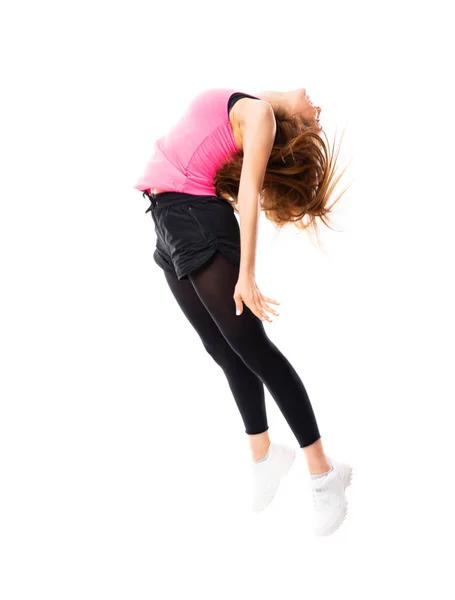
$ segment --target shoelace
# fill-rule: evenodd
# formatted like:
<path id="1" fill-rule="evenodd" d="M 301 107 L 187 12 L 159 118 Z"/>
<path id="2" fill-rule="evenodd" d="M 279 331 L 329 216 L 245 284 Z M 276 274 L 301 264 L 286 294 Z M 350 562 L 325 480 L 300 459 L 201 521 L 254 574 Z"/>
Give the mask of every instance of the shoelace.
<path id="1" fill-rule="evenodd" d="M 323 477 L 323 482 L 318 482 L 319 485 L 312 488 L 312 493 L 313 505 L 316 510 L 323 510 L 330 505 L 329 491 L 326 486 L 325 481 L 326 477 Z"/>

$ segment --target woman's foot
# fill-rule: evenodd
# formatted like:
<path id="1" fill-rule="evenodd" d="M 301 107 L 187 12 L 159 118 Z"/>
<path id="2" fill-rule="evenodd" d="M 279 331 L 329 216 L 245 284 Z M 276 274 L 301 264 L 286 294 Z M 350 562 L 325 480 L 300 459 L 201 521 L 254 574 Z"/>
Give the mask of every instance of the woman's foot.
<path id="1" fill-rule="evenodd" d="M 253 493 L 252 508 L 253 512 L 257 513 L 265 509 L 273 499 L 278 488 L 282 477 L 287 474 L 292 465 L 295 458 L 295 449 L 284 444 L 270 443 L 268 450 L 264 458 L 258 461 L 253 461 L 252 466 L 252 483 Z"/>
<path id="2" fill-rule="evenodd" d="M 315 534 L 321 536 L 329 535 L 335 531 L 343 522 L 347 514 L 348 504 L 345 492 L 346 488 L 350 485 L 352 474 L 352 467 L 348 464 L 335 461 L 329 458 L 328 461 L 331 468 L 328 472 L 320 476 L 314 475 L 311 476 L 311 485 L 315 510 L 315 515 L 316 521 L 314 531 Z"/>

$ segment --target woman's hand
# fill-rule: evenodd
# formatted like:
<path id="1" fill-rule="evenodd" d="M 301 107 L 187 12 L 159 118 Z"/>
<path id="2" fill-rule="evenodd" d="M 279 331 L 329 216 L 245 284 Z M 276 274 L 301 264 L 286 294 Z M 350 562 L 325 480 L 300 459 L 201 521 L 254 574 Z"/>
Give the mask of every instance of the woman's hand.
<path id="1" fill-rule="evenodd" d="M 239 315 L 243 313 L 243 303 L 262 321 L 265 319 L 270 322 L 272 321 L 265 311 L 268 311 L 278 316 L 280 314 L 266 304 L 269 302 L 277 305 L 281 304 L 279 302 L 263 295 L 257 287 L 254 276 L 240 275 L 235 288 L 233 297 L 236 305 L 236 314 Z"/>

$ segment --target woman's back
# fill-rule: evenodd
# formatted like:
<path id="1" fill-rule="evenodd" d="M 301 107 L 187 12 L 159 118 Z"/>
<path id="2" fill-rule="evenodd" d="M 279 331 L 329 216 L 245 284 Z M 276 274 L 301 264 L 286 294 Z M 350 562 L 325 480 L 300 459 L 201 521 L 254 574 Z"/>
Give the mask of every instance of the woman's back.
<path id="1" fill-rule="evenodd" d="M 217 169 L 227 162 L 239 149 L 237 145 L 229 116 L 229 110 L 235 101 L 242 97 L 259 98 L 236 90 L 224 88 L 207 89 L 194 97 L 183 114 L 172 128 L 155 142 L 155 148 L 143 174 L 134 187 L 142 192 L 146 190 L 173 191 L 198 195 L 216 195 L 213 180 Z"/>

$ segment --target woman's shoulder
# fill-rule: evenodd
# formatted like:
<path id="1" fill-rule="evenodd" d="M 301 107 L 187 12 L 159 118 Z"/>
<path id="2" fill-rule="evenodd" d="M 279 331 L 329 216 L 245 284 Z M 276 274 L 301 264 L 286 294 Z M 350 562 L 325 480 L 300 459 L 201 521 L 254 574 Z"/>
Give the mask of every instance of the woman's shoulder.
<path id="1" fill-rule="evenodd" d="M 193 96 L 189 103 L 189 107 L 194 107 L 202 105 L 211 106 L 221 106 L 228 111 L 239 100 L 245 98 L 249 98 L 253 100 L 261 100 L 258 96 L 248 91 L 236 88 L 207 88 Z"/>

